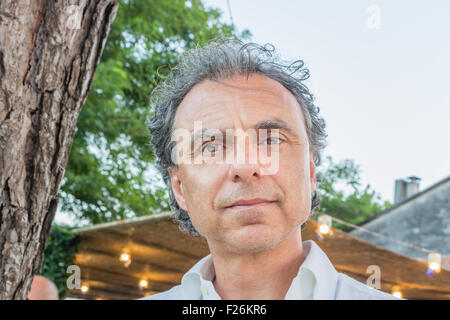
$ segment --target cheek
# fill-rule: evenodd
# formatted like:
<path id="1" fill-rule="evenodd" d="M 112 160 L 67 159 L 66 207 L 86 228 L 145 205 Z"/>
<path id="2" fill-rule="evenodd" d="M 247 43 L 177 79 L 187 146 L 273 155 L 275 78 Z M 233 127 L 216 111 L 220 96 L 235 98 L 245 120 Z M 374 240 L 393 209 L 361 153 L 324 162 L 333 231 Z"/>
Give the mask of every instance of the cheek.
<path id="1" fill-rule="evenodd" d="M 202 229 L 201 226 L 209 224 L 212 225 L 216 219 L 216 214 L 213 208 L 213 201 L 219 187 L 222 176 L 220 168 L 211 166 L 207 167 L 195 166 L 186 167 L 184 178 L 184 188 L 186 204 L 190 216 L 194 224 L 198 223 L 198 229 Z"/>
<path id="2" fill-rule="evenodd" d="M 298 212 L 299 207 L 305 208 L 306 202 L 310 200 L 309 162 L 305 160 L 306 158 L 302 152 L 296 152 L 285 158 L 280 161 L 280 174 L 276 177 L 279 179 L 278 183 L 283 190 L 286 196 L 286 205 L 288 205 L 290 209 Z"/>
<path id="3" fill-rule="evenodd" d="M 185 188 L 188 195 L 188 199 L 187 200 L 191 202 L 191 205 L 196 205 L 211 206 L 212 200 L 211 198 L 216 191 L 216 190 L 220 185 L 221 174 L 220 170 L 216 169 L 212 166 L 206 167 L 196 166 L 186 167 L 185 179 L 187 183 Z"/>

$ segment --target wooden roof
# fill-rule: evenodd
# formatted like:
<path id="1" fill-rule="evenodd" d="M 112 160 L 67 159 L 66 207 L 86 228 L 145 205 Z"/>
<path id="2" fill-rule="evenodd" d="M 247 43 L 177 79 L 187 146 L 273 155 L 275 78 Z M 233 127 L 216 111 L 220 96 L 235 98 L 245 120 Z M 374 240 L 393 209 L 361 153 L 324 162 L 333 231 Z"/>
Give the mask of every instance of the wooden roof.
<path id="1" fill-rule="evenodd" d="M 78 290 L 69 290 L 68 297 L 88 299 L 135 299 L 166 290 L 180 283 L 182 276 L 199 260 L 210 253 L 206 240 L 199 237 L 190 237 L 178 230 L 178 226 L 170 218 L 170 213 L 163 213 L 139 218 L 103 224 L 75 230 L 80 237 L 80 242 L 75 262 L 81 269 L 82 284 L 88 282 L 90 290 L 84 295 Z M 366 272 L 369 265 L 379 265 L 381 272 L 381 290 L 390 293 L 393 285 L 399 285 L 405 298 L 410 299 L 450 299 L 450 271 L 444 270 L 430 277 L 425 275 L 426 263 L 393 252 L 366 242 L 333 228 L 333 235 L 326 236 L 321 242 L 316 237 L 317 221 L 310 220 L 302 233 L 302 241 L 313 239 L 325 252 L 337 270 L 365 284 L 370 274 Z M 124 248 L 129 248 L 132 262 L 127 268 L 118 259 Z M 142 290 L 138 286 L 140 279 L 146 279 L 149 284 L 148 289 Z"/>

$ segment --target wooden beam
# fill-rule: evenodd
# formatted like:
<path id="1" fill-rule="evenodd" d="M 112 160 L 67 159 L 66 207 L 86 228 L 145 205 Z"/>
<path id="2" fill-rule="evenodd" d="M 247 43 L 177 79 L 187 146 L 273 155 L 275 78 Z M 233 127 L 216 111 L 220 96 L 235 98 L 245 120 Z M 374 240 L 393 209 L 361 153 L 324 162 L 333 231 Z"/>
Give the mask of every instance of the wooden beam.
<path id="1" fill-rule="evenodd" d="M 171 270 L 184 271 L 188 268 L 192 267 L 199 259 L 185 255 L 153 247 L 148 245 L 144 245 L 138 242 L 131 242 L 122 237 L 116 238 L 109 232 L 105 232 L 96 236 L 92 234 L 88 236 L 82 236 L 78 249 L 79 252 L 91 251 L 106 252 L 114 256 L 118 259 L 124 248 L 129 248 L 132 258 L 142 261 L 152 261 L 157 264 L 170 268 Z"/>
<path id="2" fill-rule="evenodd" d="M 139 281 L 144 279 L 148 281 L 149 285 L 148 289 L 160 292 L 172 287 L 180 283 L 180 281 L 167 282 L 167 281 L 156 280 L 151 277 L 143 276 L 145 277 L 138 277 L 134 275 L 126 275 L 120 274 L 102 269 L 95 268 L 89 267 L 84 267 L 82 270 L 82 281 L 90 281 L 90 279 L 104 283 L 115 285 L 121 288 L 128 288 L 132 290 L 139 288 Z"/>
<path id="3" fill-rule="evenodd" d="M 119 259 L 108 254 L 90 251 L 86 251 L 83 253 L 76 254 L 75 264 L 80 266 L 83 275 L 84 270 L 91 268 L 108 270 L 117 274 L 128 275 L 138 278 L 143 277 L 147 277 L 154 281 L 167 282 L 171 283 L 180 281 L 183 273 L 175 270 L 151 263 L 147 263 L 138 259 L 132 257 L 132 263 L 126 268 L 119 260 Z"/>

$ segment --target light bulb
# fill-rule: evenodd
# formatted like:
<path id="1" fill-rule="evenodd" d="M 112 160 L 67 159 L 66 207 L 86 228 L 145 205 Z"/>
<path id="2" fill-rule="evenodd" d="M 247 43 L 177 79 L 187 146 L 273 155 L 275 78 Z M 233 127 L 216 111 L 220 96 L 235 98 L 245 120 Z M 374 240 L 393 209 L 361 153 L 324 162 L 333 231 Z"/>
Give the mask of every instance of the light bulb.
<path id="1" fill-rule="evenodd" d="M 320 233 L 322 234 L 326 234 L 328 233 L 330 229 L 328 225 L 321 225 L 319 228 Z"/>
<path id="2" fill-rule="evenodd" d="M 128 248 L 124 248 L 122 251 L 122 253 L 120 255 L 119 260 L 124 263 L 124 266 L 127 267 L 131 264 L 131 259 L 130 250 Z"/>
<path id="3" fill-rule="evenodd" d="M 439 269 L 439 264 L 436 262 L 431 262 L 429 265 L 430 269 L 434 270 L 435 271 Z"/>
<path id="4" fill-rule="evenodd" d="M 144 279 L 139 282 L 139 286 L 142 288 L 147 288 L 148 286 L 148 281 Z"/>
<path id="5" fill-rule="evenodd" d="M 87 284 L 83 284 L 85 285 L 82 285 L 80 289 L 83 294 L 84 292 L 84 294 L 88 292 L 89 290 L 89 286 Z"/>
<path id="6" fill-rule="evenodd" d="M 441 255 L 438 253 L 430 253 L 428 256 L 428 267 L 434 272 L 440 272 L 441 270 Z"/>
<path id="7" fill-rule="evenodd" d="M 393 286 L 392 289 L 392 295 L 398 298 L 402 299 L 403 297 L 403 295 L 399 286 Z"/>
<path id="8" fill-rule="evenodd" d="M 330 234 L 331 232 L 332 220 L 331 216 L 325 215 L 320 215 L 318 218 L 318 223 L 319 225 L 318 232 L 322 235 Z"/>
<path id="9" fill-rule="evenodd" d="M 129 254 L 125 253 L 122 253 L 120 257 L 120 261 L 123 262 L 127 262 L 130 258 Z"/>

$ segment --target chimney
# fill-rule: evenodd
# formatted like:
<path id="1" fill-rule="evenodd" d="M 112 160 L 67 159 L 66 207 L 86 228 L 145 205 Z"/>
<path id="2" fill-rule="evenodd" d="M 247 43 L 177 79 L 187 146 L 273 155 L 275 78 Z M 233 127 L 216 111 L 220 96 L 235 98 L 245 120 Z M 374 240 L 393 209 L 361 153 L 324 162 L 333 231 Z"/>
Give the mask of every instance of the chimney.
<path id="1" fill-rule="evenodd" d="M 421 178 L 414 176 L 410 176 L 405 179 L 399 179 L 395 180 L 394 200 L 394 204 L 396 204 L 403 201 L 412 196 L 418 192 L 419 192 L 419 182 Z"/>
<path id="2" fill-rule="evenodd" d="M 410 176 L 406 179 L 410 180 L 407 183 L 406 193 L 406 197 L 408 198 L 415 194 L 419 192 L 419 182 L 421 179 L 421 178 L 414 176 Z"/>

